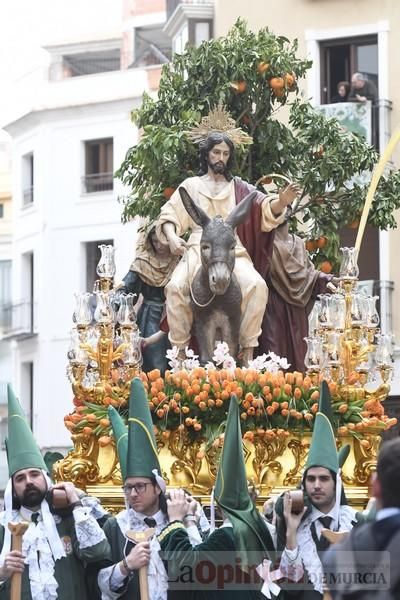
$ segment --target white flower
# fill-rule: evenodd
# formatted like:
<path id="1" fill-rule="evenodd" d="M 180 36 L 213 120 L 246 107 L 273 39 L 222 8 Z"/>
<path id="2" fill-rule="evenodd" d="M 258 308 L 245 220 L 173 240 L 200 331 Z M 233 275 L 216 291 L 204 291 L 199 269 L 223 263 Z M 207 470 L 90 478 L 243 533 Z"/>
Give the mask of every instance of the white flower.
<path id="1" fill-rule="evenodd" d="M 193 358 L 197 359 L 198 357 L 199 356 L 194 354 L 194 350 L 186 346 L 185 349 L 185 354 L 187 358 Z"/>
<path id="2" fill-rule="evenodd" d="M 178 358 L 179 353 L 179 349 L 177 346 L 173 346 L 172 348 L 167 350 L 166 355 L 167 360 L 168 358 L 168 363 L 171 368 L 170 370 L 173 372 L 179 370 L 180 368 L 180 361 Z"/>
<path id="3" fill-rule="evenodd" d="M 276 363 L 279 363 L 280 359 L 280 357 L 273 352 L 271 350 L 268 354 L 268 356 L 271 360 L 272 361 Z"/>
<path id="4" fill-rule="evenodd" d="M 259 372 L 266 369 L 270 361 L 267 360 L 267 356 L 265 353 L 252 360 L 251 359 L 248 363 L 248 368 L 257 370 Z"/>
<path id="5" fill-rule="evenodd" d="M 290 362 L 289 364 L 286 358 L 280 358 L 279 363 L 280 367 L 285 370 L 289 368 L 290 366 Z"/>
<path id="6" fill-rule="evenodd" d="M 207 372 L 211 370 L 215 370 L 215 364 L 212 362 L 207 362 L 204 368 L 205 368 Z"/>
<path id="7" fill-rule="evenodd" d="M 224 361 L 229 355 L 229 347 L 227 343 L 225 342 L 217 342 L 216 347 L 214 351 L 213 360 L 214 361 L 216 365 L 221 365 Z"/>
<path id="8" fill-rule="evenodd" d="M 279 369 L 279 365 L 276 363 L 270 360 L 267 360 L 265 364 L 265 370 L 271 373 L 277 373 Z"/>
<path id="9" fill-rule="evenodd" d="M 271 363 L 269 364 L 268 369 L 271 372 L 275 372 L 280 368 L 285 370 L 289 368 L 290 367 L 290 363 L 288 363 L 287 358 L 278 356 L 278 355 L 273 352 L 269 352 L 268 356 L 270 359 Z"/>
<path id="10" fill-rule="evenodd" d="M 177 358 L 179 354 L 179 349 L 177 346 L 173 346 L 172 348 L 167 350 L 166 354 L 166 358 L 170 360 L 173 360 Z"/>
<path id="11" fill-rule="evenodd" d="M 198 358 L 195 354 L 193 358 L 189 358 L 183 361 L 182 364 L 182 368 L 188 371 L 191 371 L 196 368 L 200 366 L 200 361 L 196 359 Z"/>
<path id="12" fill-rule="evenodd" d="M 224 369 L 233 370 L 236 368 L 236 361 L 229 355 L 224 359 L 223 363 L 223 367 Z"/>

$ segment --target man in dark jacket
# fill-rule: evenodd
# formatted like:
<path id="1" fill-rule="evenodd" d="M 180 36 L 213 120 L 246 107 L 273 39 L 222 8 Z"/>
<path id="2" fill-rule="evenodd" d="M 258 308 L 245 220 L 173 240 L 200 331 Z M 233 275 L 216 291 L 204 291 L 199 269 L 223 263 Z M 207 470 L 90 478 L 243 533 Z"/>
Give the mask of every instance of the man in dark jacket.
<path id="1" fill-rule="evenodd" d="M 335 600 L 370 600 L 377 598 L 381 600 L 400 599 L 400 565 L 399 561 L 400 543 L 400 437 L 383 444 L 378 459 L 377 470 L 372 489 L 377 502 L 377 512 L 374 520 L 354 528 L 344 543 L 331 548 L 325 559 L 325 571 L 328 585 Z"/>

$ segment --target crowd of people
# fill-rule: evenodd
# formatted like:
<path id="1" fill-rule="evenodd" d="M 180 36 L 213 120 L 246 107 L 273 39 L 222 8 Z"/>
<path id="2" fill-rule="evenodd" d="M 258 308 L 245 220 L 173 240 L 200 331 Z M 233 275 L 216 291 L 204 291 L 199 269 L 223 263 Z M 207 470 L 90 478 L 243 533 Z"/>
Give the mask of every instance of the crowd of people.
<path id="1" fill-rule="evenodd" d="M 20 405 L 10 387 L 8 394 L 9 413 L 8 460 L 10 479 L 6 489 L 4 509 L 0 516 L 0 598 L 102 600 L 122 599 L 161 600 L 186 598 L 215 600 L 276 598 L 321 599 L 329 592 L 332 598 L 365 600 L 374 597 L 386 600 L 400 597 L 400 572 L 397 554 L 400 542 L 400 437 L 384 443 L 380 452 L 372 487 L 374 506 L 366 513 L 357 513 L 348 505 L 341 479 L 341 468 L 348 454 L 348 447 L 337 451 L 331 417 L 329 390 L 324 382 L 321 387 L 320 401 L 310 448 L 299 489 L 269 500 L 260 512 L 247 482 L 241 435 L 239 406 L 235 396 L 231 397 L 226 427 L 225 439 L 215 484 L 210 523 L 201 506 L 186 490 L 167 489 L 166 475 L 161 470 L 146 393 L 139 378 L 132 381 L 127 427 L 115 409 L 109 408 L 121 469 L 125 508 L 114 516 L 107 514 L 97 499 L 88 496 L 68 482 L 53 484 Z M 20 550 L 16 549 L 10 525 L 25 524 Z M 65 504 L 55 503 L 55 492 L 64 494 Z M 217 508 L 223 523 L 216 529 L 214 514 Z M 17 584 L 21 586 L 20 596 L 15 596 Z M 300 493 L 301 502 L 295 501 L 295 492 Z"/>

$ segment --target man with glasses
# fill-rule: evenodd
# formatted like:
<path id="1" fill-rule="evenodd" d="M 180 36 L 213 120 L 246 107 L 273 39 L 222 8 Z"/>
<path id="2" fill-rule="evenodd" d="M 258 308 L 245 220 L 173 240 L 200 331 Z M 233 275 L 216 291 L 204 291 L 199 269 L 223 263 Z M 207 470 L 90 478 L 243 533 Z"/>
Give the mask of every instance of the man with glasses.
<path id="1" fill-rule="evenodd" d="M 97 583 L 101 593 L 102 600 L 127 599 L 140 599 L 138 570 L 144 566 L 148 566 L 148 575 L 147 580 L 150 600 L 166 600 L 168 577 L 163 563 L 159 555 L 160 546 L 156 536 L 168 525 L 168 517 L 165 495 L 166 485 L 160 474 L 160 468 L 150 411 L 145 391 L 141 380 L 136 378 L 132 381 L 129 408 L 128 430 L 116 410 L 111 407 L 109 412 L 120 462 L 126 508 L 115 517 L 108 519 L 104 526 L 104 531 L 111 547 L 112 563 L 102 564 L 97 576 Z M 126 535 L 126 531 L 143 532 L 153 527 L 155 535 L 148 541 L 133 544 Z"/>

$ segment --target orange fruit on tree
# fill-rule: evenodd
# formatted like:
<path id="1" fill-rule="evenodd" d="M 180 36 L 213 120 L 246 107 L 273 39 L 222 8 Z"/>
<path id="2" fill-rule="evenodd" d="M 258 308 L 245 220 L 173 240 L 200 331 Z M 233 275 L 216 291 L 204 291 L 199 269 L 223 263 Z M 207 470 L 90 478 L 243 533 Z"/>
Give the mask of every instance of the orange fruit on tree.
<path id="1" fill-rule="evenodd" d="M 269 63 L 262 61 L 258 63 L 257 68 L 257 72 L 260 74 L 262 74 L 269 69 Z"/>
<path id="2" fill-rule="evenodd" d="M 168 201 L 169 199 L 175 191 L 175 188 L 167 186 L 163 191 L 163 195 Z"/>
<path id="3" fill-rule="evenodd" d="M 295 82 L 295 78 L 294 74 L 288 73 L 286 73 L 284 77 L 284 81 L 287 88 L 291 88 L 293 86 Z"/>
<path id="4" fill-rule="evenodd" d="M 317 248 L 322 248 L 326 246 L 328 240 L 327 239 L 325 236 L 322 236 L 318 238 L 315 243 Z"/>
<path id="5" fill-rule="evenodd" d="M 347 225 L 351 229 L 357 229 L 360 223 L 360 220 L 358 219 L 356 219 Z"/>
<path id="6" fill-rule="evenodd" d="M 271 88 L 275 91 L 276 90 L 282 90 L 284 87 L 284 79 L 281 77 L 274 77 L 270 79 L 269 84 Z"/>
<path id="7" fill-rule="evenodd" d="M 235 93 L 239 94 L 245 92 L 247 87 L 247 85 L 246 81 L 242 80 L 238 80 L 238 81 L 231 82 L 230 86 L 234 89 Z"/>
<path id="8" fill-rule="evenodd" d="M 305 244 L 307 251 L 311 252 L 315 251 L 317 247 L 316 245 L 316 241 L 314 240 L 307 240 Z"/>
<path id="9" fill-rule="evenodd" d="M 285 91 L 284 89 L 276 88 L 277 89 L 273 89 L 273 92 L 276 97 L 283 97 L 285 95 Z"/>
<path id="10" fill-rule="evenodd" d="M 321 263 L 319 268 L 320 270 L 321 271 L 326 274 L 330 274 L 332 271 L 332 269 L 333 267 L 331 262 L 327 260 L 326 260 Z"/>
<path id="11" fill-rule="evenodd" d="M 321 145 L 316 148 L 316 149 L 313 153 L 314 158 L 319 158 L 323 156 L 324 152 L 324 147 Z"/>

